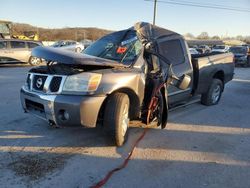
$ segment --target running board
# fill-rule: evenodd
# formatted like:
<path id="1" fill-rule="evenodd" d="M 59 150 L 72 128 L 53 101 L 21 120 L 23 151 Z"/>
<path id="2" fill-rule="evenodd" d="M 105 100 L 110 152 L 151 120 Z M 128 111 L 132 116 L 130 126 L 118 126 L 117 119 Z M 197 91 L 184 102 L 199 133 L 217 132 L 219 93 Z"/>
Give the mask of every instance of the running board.
<path id="1" fill-rule="evenodd" d="M 188 102 L 187 103 L 178 105 L 170 109 L 169 108 L 169 112 L 176 110 L 180 108 L 182 108 L 190 105 L 195 103 L 200 102 L 200 98 L 196 98 L 196 99 L 191 100 Z"/>

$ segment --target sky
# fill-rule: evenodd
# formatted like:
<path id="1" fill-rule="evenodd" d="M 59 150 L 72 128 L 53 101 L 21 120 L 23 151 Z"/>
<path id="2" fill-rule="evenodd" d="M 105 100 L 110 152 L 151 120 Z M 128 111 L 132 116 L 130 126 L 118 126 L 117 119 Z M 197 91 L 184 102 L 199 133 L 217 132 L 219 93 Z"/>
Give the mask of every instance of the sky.
<path id="1" fill-rule="evenodd" d="M 132 26 L 136 22 L 141 21 L 152 22 L 153 16 L 153 2 L 141 0 L 56 0 L 2 0 L 0 6 L 0 20 L 7 20 L 20 23 L 27 23 L 35 26 L 49 28 L 78 27 L 95 27 L 113 30 L 118 30 L 125 29 Z M 169 29 L 182 34 L 189 33 L 197 35 L 204 31 L 208 32 L 209 36 L 238 36 L 236 35 L 250 36 L 250 12 L 241 12 L 203 8 L 185 6 L 160 3 L 160 1 L 157 5 L 156 25 Z M 185 0 L 188 1 L 202 3 L 218 4 L 224 6 L 239 7 L 250 10 L 250 0 L 211 0 L 207 1 L 197 0 Z"/>

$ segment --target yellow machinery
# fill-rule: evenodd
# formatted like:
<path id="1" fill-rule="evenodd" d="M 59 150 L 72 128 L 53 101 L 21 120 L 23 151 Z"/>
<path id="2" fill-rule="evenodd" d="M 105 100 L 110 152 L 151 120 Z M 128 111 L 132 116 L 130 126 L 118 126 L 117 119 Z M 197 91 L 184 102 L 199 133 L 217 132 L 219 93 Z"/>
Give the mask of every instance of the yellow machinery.
<path id="1" fill-rule="evenodd" d="M 11 29 L 12 23 L 8 21 L 4 21 L 0 20 L 0 38 L 11 38 Z"/>
<path id="2" fill-rule="evenodd" d="M 13 35 L 12 30 L 12 22 L 8 21 L 6 21 L 0 20 L 0 39 L 2 38 L 7 39 L 14 38 L 24 40 L 34 40 L 38 41 L 39 39 L 38 34 L 36 32 L 32 31 L 26 31 L 22 34 L 24 35 Z"/>

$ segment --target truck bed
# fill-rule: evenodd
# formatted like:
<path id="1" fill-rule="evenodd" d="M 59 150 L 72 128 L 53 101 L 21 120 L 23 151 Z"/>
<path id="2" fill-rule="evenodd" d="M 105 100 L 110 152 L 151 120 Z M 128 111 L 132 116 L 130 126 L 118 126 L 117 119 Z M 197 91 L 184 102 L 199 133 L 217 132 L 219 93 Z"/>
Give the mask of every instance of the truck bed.
<path id="1" fill-rule="evenodd" d="M 193 91 L 194 94 L 201 94 L 206 92 L 212 81 L 214 77 L 220 78 L 223 82 L 224 84 L 233 79 L 234 69 L 233 54 L 231 53 L 227 53 L 219 54 L 209 53 L 211 54 L 193 55 L 192 58 L 193 72 L 194 76 Z"/>

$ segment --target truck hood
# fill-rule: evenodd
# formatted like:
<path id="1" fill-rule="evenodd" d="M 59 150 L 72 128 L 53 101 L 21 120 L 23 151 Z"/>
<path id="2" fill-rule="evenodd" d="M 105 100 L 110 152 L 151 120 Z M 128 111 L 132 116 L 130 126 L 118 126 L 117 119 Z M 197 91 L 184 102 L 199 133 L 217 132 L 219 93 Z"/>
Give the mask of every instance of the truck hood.
<path id="1" fill-rule="evenodd" d="M 92 56 L 80 53 L 77 53 L 64 50 L 60 49 L 56 49 L 51 47 L 42 47 L 41 46 L 34 48 L 32 51 L 32 56 L 39 58 L 45 59 L 47 61 L 52 61 L 56 62 L 60 64 L 66 64 L 85 65 L 102 66 L 115 67 L 127 67 L 127 66 L 118 62 L 110 60 Z"/>

